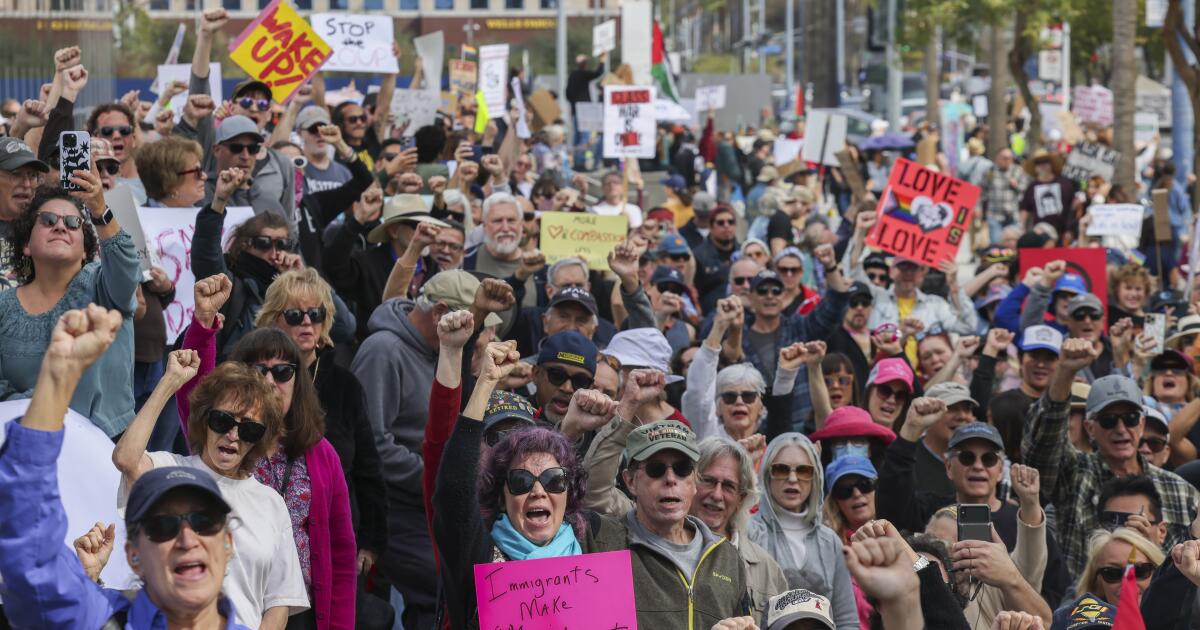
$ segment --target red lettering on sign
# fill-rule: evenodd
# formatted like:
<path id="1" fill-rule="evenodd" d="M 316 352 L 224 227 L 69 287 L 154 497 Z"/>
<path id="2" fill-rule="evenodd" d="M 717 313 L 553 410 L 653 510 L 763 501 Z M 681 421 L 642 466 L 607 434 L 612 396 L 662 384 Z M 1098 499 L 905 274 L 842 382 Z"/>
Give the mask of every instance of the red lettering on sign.
<path id="1" fill-rule="evenodd" d="M 636 91 L 615 91 L 611 93 L 612 100 L 612 104 L 617 105 L 629 104 L 650 103 L 650 95 L 648 90 L 638 90 Z"/>

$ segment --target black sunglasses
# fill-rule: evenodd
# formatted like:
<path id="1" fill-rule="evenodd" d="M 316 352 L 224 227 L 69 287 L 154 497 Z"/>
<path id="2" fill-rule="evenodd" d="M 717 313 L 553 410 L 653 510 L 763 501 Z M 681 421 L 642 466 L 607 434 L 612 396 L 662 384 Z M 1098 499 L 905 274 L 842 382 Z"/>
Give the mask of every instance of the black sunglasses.
<path id="1" fill-rule="evenodd" d="M 226 516 L 222 512 L 209 510 L 178 514 L 151 515 L 143 518 L 138 524 L 140 528 L 152 542 L 159 543 L 167 542 L 175 539 L 181 531 L 182 523 L 186 521 L 196 534 L 202 536 L 213 536 L 221 532 L 226 522 Z"/>
<path id="2" fill-rule="evenodd" d="M 781 296 L 784 290 L 781 286 L 772 285 L 770 286 L 761 286 L 755 289 L 755 293 L 761 296 L 768 296 L 766 295 Z"/>
<path id="3" fill-rule="evenodd" d="M 1143 445 L 1147 446 L 1151 452 L 1156 454 L 1162 452 L 1167 445 L 1167 440 L 1157 437 L 1142 437 L 1139 441 L 1139 448 Z"/>
<path id="4" fill-rule="evenodd" d="M 113 160 L 104 160 L 96 163 L 98 170 L 103 173 L 112 176 L 116 176 L 120 170 L 120 163 Z"/>
<path id="5" fill-rule="evenodd" d="M 530 471 L 523 469 L 510 469 L 507 474 L 506 485 L 511 495 L 520 496 L 531 492 L 535 482 L 540 483 L 546 493 L 561 494 L 567 490 L 568 478 L 566 471 L 560 467 L 545 469 L 540 475 L 534 476 Z"/>
<path id="6" fill-rule="evenodd" d="M 732 281 L 735 286 L 741 286 L 750 284 L 753 278 L 752 276 L 745 276 L 741 277 L 733 277 Z"/>
<path id="7" fill-rule="evenodd" d="M 524 212 L 522 215 L 523 220 L 527 222 L 535 220 L 537 216 L 536 212 Z"/>
<path id="8" fill-rule="evenodd" d="M 1115 584 L 1121 582 L 1125 574 L 1126 568 L 1109 566 L 1096 569 L 1096 575 L 1105 582 L 1111 584 Z M 1156 568 L 1154 564 L 1149 562 L 1134 564 L 1134 571 L 1137 580 L 1142 580 L 1147 579 L 1152 576 Z"/>
<path id="9" fill-rule="evenodd" d="M 1139 411 L 1130 411 L 1123 413 L 1100 414 L 1094 417 L 1094 421 L 1103 429 L 1108 430 L 1115 428 L 1118 422 L 1123 423 L 1126 427 L 1131 429 L 1138 426 L 1141 422 L 1143 414 Z"/>
<path id="10" fill-rule="evenodd" d="M 291 381 L 296 374 L 297 366 L 290 363 L 280 363 L 273 366 L 268 366 L 264 364 L 255 364 L 253 365 L 264 377 L 270 374 L 275 383 L 285 383 Z"/>
<path id="11" fill-rule="evenodd" d="M 874 492 L 876 488 L 876 484 L 875 480 L 867 478 L 862 478 L 853 482 L 841 483 L 834 485 L 831 491 L 831 497 L 843 500 L 852 497 L 856 488 L 861 494 L 866 495 Z"/>
<path id="12" fill-rule="evenodd" d="M 569 380 L 575 390 L 590 388 L 594 380 L 593 376 L 580 373 L 581 374 L 570 375 L 565 369 L 554 367 L 550 367 L 545 370 L 546 377 L 553 386 L 559 387 Z"/>
<path id="13" fill-rule="evenodd" d="M 291 326 L 297 326 L 303 324 L 306 315 L 312 324 L 319 324 L 324 322 L 327 314 L 326 308 L 322 306 L 306 309 L 293 308 L 284 310 L 282 314 L 286 323 Z"/>
<path id="14" fill-rule="evenodd" d="M 252 155 L 257 155 L 261 149 L 262 145 L 261 143 L 237 143 L 230 142 L 222 144 L 231 152 L 236 155 L 242 153 L 243 151 L 247 151 Z"/>
<path id="15" fill-rule="evenodd" d="M 740 397 L 746 404 L 753 404 L 758 398 L 759 393 L 756 391 L 730 391 L 720 393 L 721 400 L 726 404 L 735 404 Z"/>
<path id="16" fill-rule="evenodd" d="M 776 269 L 777 272 L 782 275 L 788 275 L 801 274 L 803 271 L 803 267 L 799 266 L 788 266 L 790 267 L 777 266 Z"/>
<path id="17" fill-rule="evenodd" d="M 110 137 L 118 133 L 123 137 L 127 137 L 132 135 L 134 131 L 133 127 L 128 125 L 121 125 L 119 126 L 104 126 L 99 128 L 99 134 L 103 137 Z"/>
<path id="18" fill-rule="evenodd" d="M 888 278 L 887 274 L 883 273 L 874 274 L 868 273 L 867 276 L 870 281 L 875 282 L 887 282 Z"/>
<path id="19" fill-rule="evenodd" d="M 677 254 L 669 254 L 668 257 L 671 260 L 675 262 L 687 262 L 690 258 L 690 254 L 686 253 L 679 253 Z"/>
<path id="20" fill-rule="evenodd" d="M 723 221 L 713 221 L 713 225 L 720 227 L 725 227 L 737 225 L 735 220 L 725 220 Z"/>
<path id="21" fill-rule="evenodd" d="M 676 284 L 668 283 L 661 283 L 654 286 L 659 293 L 664 293 L 669 292 L 674 293 L 677 295 L 683 295 L 687 293 L 686 288 Z"/>
<path id="22" fill-rule="evenodd" d="M 849 308 L 857 308 L 870 307 L 873 303 L 872 299 L 868 298 L 856 298 L 849 301 Z"/>
<path id="23" fill-rule="evenodd" d="M 993 451 L 987 452 L 977 457 L 975 452 L 965 450 L 956 452 L 956 457 L 959 463 L 965 467 L 972 467 L 978 458 L 985 468 L 991 468 L 995 466 L 1000 462 L 1000 458 L 999 454 Z"/>
<path id="24" fill-rule="evenodd" d="M 909 396 L 909 394 L 906 390 L 893 388 L 884 386 L 876 386 L 875 389 L 876 394 L 883 400 L 894 399 L 898 401 L 906 400 Z"/>
<path id="25" fill-rule="evenodd" d="M 1080 322 L 1087 320 L 1095 321 L 1099 321 L 1103 318 L 1101 313 L 1092 309 L 1079 309 L 1072 313 L 1071 316 L 1075 321 Z"/>
<path id="26" fill-rule="evenodd" d="M 75 215 L 59 215 L 52 212 L 39 212 L 37 216 L 40 224 L 48 228 L 52 228 L 56 226 L 60 220 L 68 230 L 75 231 L 79 230 L 83 226 L 83 221 L 82 217 Z"/>
<path id="27" fill-rule="evenodd" d="M 241 108 L 249 110 L 255 109 L 258 111 L 268 111 L 270 108 L 270 99 L 255 99 L 248 97 L 241 97 L 236 101 Z"/>
<path id="28" fill-rule="evenodd" d="M 343 119 L 347 122 L 352 124 L 361 123 L 366 123 L 368 118 L 366 114 L 361 115 L 347 116 Z"/>
<path id="29" fill-rule="evenodd" d="M 304 130 L 309 133 L 316 136 L 320 136 L 320 130 L 323 125 L 322 123 L 316 123 Z"/>
<path id="30" fill-rule="evenodd" d="M 666 473 L 669 467 L 677 478 L 686 478 L 693 474 L 695 467 L 694 462 L 689 459 L 683 459 L 679 459 L 670 464 L 661 461 L 647 462 L 641 465 L 645 472 L 650 478 L 657 479 L 662 478 Z"/>
<path id="31" fill-rule="evenodd" d="M 266 425 L 249 418 L 243 418 L 239 421 L 234 415 L 222 410 L 212 409 L 207 416 L 207 425 L 209 429 L 218 434 L 224 434 L 236 426 L 239 439 L 249 443 L 257 442 L 263 438 L 266 432 Z"/>
<path id="32" fill-rule="evenodd" d="M 291 251 L 293 245 L 290 240 L 282 239 L 273 239 L 269 236 L 252 236 L 249 241 L 250 246 L 259 251 L 267 252 L 272 250 L 285 251 Z"/>

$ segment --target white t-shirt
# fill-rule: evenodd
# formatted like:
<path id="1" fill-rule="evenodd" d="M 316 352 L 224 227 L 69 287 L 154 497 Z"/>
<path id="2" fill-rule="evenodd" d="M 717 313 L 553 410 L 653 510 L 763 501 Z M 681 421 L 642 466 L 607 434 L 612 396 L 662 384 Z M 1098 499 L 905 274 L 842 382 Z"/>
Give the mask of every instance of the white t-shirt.
<path id="1" fill-rule="evenodd" d="M 301 612 L 310 606 L 292 531 L 290 518 L 283 499 L 275 490 L 264 485 L 252 477 L 242 480 L 231 479 L 215 473 L 196 455 L 184 457 L 170 452 L 149 452 L 154 467 L 185 466 L 201 470 L 211 475 L 217 483 L 225 500 L 232 508 L 231 518 L 237 517 L 232 526 L 234 545 L 233 556 L 228 566 L 222 590 L 234 604 L 239 622 L 250 628 L 258 628 L 265 610 L 280 606 L 290 606 L 289 615 Z M 128 489 L 123 482 L 117 499 L 122 512 L 127 501 Z"/>
<path id="2" fill-rule="evenodd" d="M 643 214 L 641 208 L 635 204 L 631 203 L 625 203 L 624 208 L 625 212 L 629 219 L 629 229 L 637 228 L 641 226 L 643 221 Z M 612 205 L 605 202 L 601 202 L 591 207 L 591 212 L 601 215 L 614 216 L 621 214 L 621 205 Z"/>

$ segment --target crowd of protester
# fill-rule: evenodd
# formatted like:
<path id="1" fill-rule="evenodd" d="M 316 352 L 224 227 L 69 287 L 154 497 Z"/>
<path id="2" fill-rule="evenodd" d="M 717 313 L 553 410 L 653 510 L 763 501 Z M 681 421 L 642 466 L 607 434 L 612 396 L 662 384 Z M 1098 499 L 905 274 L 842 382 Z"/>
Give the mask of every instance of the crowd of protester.
<path id="1" fill-rule="evenodd" d="M 866 244 L 892 152 L 850 150 L 858 172 L 773 159 L 776 138 L 804 139 L 804 119 L 767 117 L 754 129 L 717 130 L 711 114 L 694 127 L 662 124 L 656 158 L 603 165 L 597 182 L 582 173 L 582 148 L 595 139 L 556 123 L 520 139 L 512 110 L 474 132 L 474 100 L 466 97 L 434 124 L 410 131 L 390 114 L 396 75 L 363 99 L 330 102 L 319 78 L 283 106 L 263 82 L 244 80 L 222 104 L 206 93 L 214 37 L 229 21 L 219 8 L 201 19 L 188 82 L 169 85 L 157 103 L 135 94 L 91 110 L 92 170 L 68 173 L 71 191 L 59 186 L 57 135 L 74 129 L 74 101 L 87 83 L 86 50 L 62 48 L 45 99 L 3 104 L 8 135 L 0 138 L 0 400 L 30 399 L 23 417 L 8 422 L 0 455 L 0 628 L 477 628 L 474 565 L 629 550 L 638 626 L 658 629 L 935 628 L 1008 629 L 1109 627 L 1121 608 L 1137 607 L 1148 628 L 1188 628 L 1200 621 L 1198 499 L 1200 309 L 1188 285 L 1190 193 L 1163 155 L 1148 160 L 1135 191 L 1062 176 L 1065 147 L 983 156 L 987 133 L 1019 139 L 1018 128 L 973 128 L 955 173 L 983 189 L 966 249 L 934 267 L 874 250 Z M 198 208 L 188 264 L 195 276 L 189 324 L 171 344 L 163 316 L 178 281 L 156 266 L 143 274 L 136 244 L 104 199 L 122 186 L 145 208 Z M 126 538 L 120 550 L 112 522 L 68 533 L 58 467 L 68 408 L 110 437 Z M 628 233 L 600 270 L 580 257 L 549 261 L 539 248 L 540 221 L 550 211 L 627 216 Z M 1142 239 L 1087 236 L 1091 204 L 1145 200 L 1153 187 L 1170 188 L 1172 241 L 1155 238 L 1149 210 Z M 1022 266 L 1022 252 L 1045 247 L 1105 248 L 1107 277 L 1084 278 L 1065 260 Z M 120 592 L 99 576 L 114 552 L 125 556 L 139 588 Z M 582 57 L 566 94 L 573 105 L 588 98 L 578 87 L 606 74 Z M 249 206 L 254 216 L 225 231 L 228 208 Z M 645 179 L 660 172 L 666 201 L 657 205 Z M 987 506 L 982 535 L 961 517 Z M 1146 321 L 1166 313 L 1166 333 L 1157 341 Z M 186 89 L 186 107 L 173 113 L 166 101 Z M 949 171 L 947 155 L 935 152 L 927 167 Z M 918 148 L 938 132 L 925 125 L 916 131 Z M 1137 593 L 1122 590 L 1128 567 Z"/>

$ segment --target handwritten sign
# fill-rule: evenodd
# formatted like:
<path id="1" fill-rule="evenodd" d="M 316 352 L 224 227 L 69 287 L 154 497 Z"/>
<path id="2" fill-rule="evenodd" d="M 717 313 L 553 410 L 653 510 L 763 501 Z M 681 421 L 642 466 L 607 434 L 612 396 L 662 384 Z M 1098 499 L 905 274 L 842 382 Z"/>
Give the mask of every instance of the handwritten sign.
<path id="1" fill-rule="evenodd" d="M 438 110 L 442 103 L 442 98 L 440 92 L 411 89 L 398 89 L 394 93 L 391 110 L 398 121 L 406 117 L 410 122 L 403 135 L 410 137 L 414 135 L 418 129 L 435 123 Z"/>
<path id="2" fill-rule="evenodd" d="M 608 85 L 604 87 L 604 118 L 603 155 L 607 158 L 629 157 L 644 158 L 654 158 L 656 145 L 656 120 L 653 107 L 655 92 L 654 87 Z"/>
<path id="3" fill-rule="evenodd" d="M 1068 157 L 1062 173 L 1064 177 L 1075 181 L 1079 181 L 1097 175 L 1111 181 L 1115 171 L 1115 167 L 1121 157 L 1120 152 L 1100 144 L 1088 142 L 1082 142 L 1075 145 Z"/>
<path id="4" fill-rule="evenodd" d="M 314 29 L 334 49 L 323 70 L 336 71 L 395 74 L 399 71 L 397 60 L 391 51 L 394 39 L 392 18 L 388 16 L 374 16 L 337 13 L 318 13 L 312 15 L 311 22 Z"/>
<path id="5" fill-rule="evenodd" d="M 556 630 L 564 628 L 637 628 L 630 551 L 619 551 L 553 558 L 475 565 L 474 570 L 480 629 L 519 628 L 526 630 Z"/>
<path id="6" fill-rule="evenodd" d="M 413 43 L 417 53 L 421 60 L 426 90 L 441 91 L 445 49 L 443 31 L 439 30 L 413 39 Z"/>
<path id="7" fill-rule="evenodd" d="M 613 247 L 626 240 L 628 232 L 628 217 L 622 215 L 610 216 L 565 212 L 545 212 L 541 214 L 540 247 L 550 264 L 567 257 L 581 257 L 587 262 L 590 269 L 609 270 L 607 258 Z"/>
<path id="8" fill-rule="evenodd" d="M 614 50 L 616 46 L 616 20 L 608 20 L 593 27 L 593 56 L 599 56 L 604 53 Z"/>
<path id="9" fill-rule="evenodd" d="M 1096 204 L 1088 207 L 1088 213 L 1093 218 L 1086 232 L 1087 236 L 1131 236 L 1140 239 L 1144 215 L 1144 208 L 1139 204 Z"/>
<path id="10" fill-rule="evenodd" d="M 1043 267 L 1051 261 L 1062 260 L 1066 262 L 1066 272 L 1080 275 L 1088 291 L 1097 297 L 1102 305 L 1107 305 L 1107 282 L 1106 249 L 1099 247 L 1091 248 L 1021 248 L 1018 253 L 1019 267 L 1019 277 L 1024 277 L 1026 272 L 1033 267 Z M 1106 322 L 1108 318 L 1104 317 L 1101 321 Z"/>
<path id="11" fill-rule="evenodd" d="M 229 45 L 230 56 L 250 77 L 264 82 L 271 88 L 274 99 L 281 103 L 287 101 L 302 84 L 320 70 L 332 55 L 332 48 L 289 4 L 280 0 L 273 0 Z"/>
<path id="12" fill-rule="evenodd" d="M 884 190 L 876 210 L 878 222 L 866 239 L 867 245 L 931 267 L 943 260 L 953 260 L 970 223 L 971 214 L 981 192 L 979 188 L 964 181 L 920 166 L 904 158 L 898 158 L 893 166 L 887 186 Z"/>
<path id="13" fill-rule="evenodd" d="M 449 60 L 449 76 L 450 88 L 452 92 L 459 95 L 464 94 L 472 94 L 476 91 L 477 71 L 476 63 L 473 61 L 461 60 Z"/>
<path id="14" fill-rule="evenodd" d="M 191 264 L 191 250 L 198 208 L 140 207 L 138 211 L 138 216 L 151 256 L 175 284 L 176 291 L 174 300 L 164 308 L 163 314 L 167 330 L 167 344 L 173 344 L 179 335 L 190 324 L 194 310 L 193 290 L 195 279 Z M 223 246 L 234 228 L 255 215 L 251 207 L 227 207 L 223 227 Z"/>
<path id="15" fill-rule="evenodd" d="M 1092 122 L 1102 126 L 1111 126 L 1113 122 L 1113 92 L 1107 88 L 1097 85 L 1091 86 L 1077 86 L 1073 89 L 1071 108 L 1081 122 Z"/>
<path id="16" fill-rule="evenodd" d="M 506 43 L 480 47 L 479 76 L 479 90 L 483 92 L 490 118 L 503 117 L 507 111 L 507 82 L 509 47 Z"/>
<path id="17" fill-rule="evenodd" d="M 725 108 L 726 102 L 726 86 L 722 85 L 698 86 L 695 91 L 695 103 L 696 111 L 701 114 L 712 110 Z"/>

